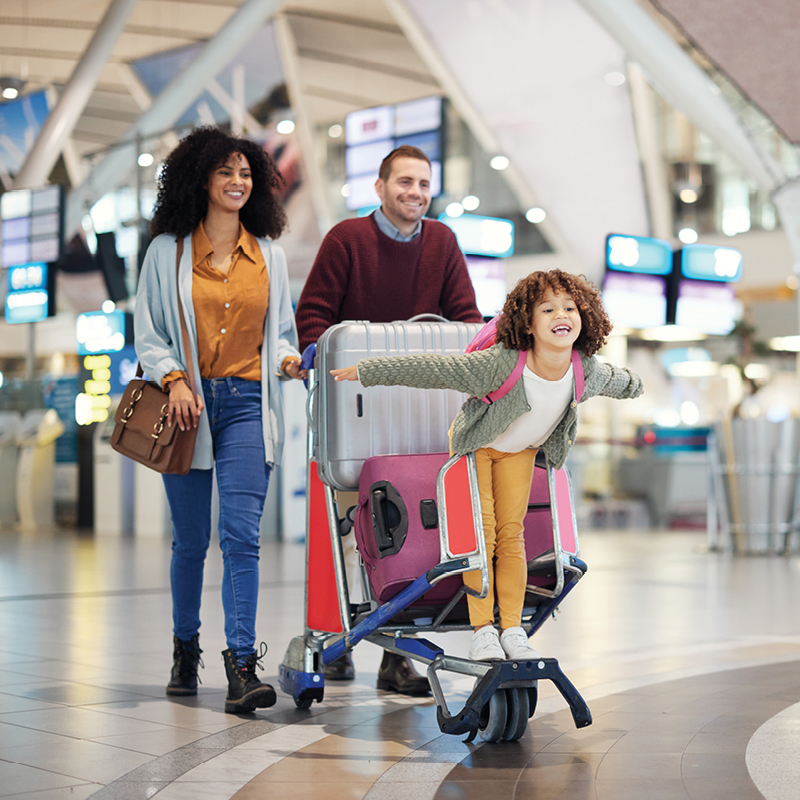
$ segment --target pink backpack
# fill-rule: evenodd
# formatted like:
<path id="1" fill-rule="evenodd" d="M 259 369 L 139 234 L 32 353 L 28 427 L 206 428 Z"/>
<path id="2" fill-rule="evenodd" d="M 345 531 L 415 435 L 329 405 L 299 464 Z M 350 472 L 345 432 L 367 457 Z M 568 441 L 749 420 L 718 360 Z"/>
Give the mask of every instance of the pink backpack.
<path id="1" fill-rule="evenodd" d="M 521 377 L 526 361 L 527 351 L 519 351 L 517 362 L 512 372 L 500 387 L 481 399 L 487 404 L 491 404 L 506 395 Z M 466 353 L 487 349 L 495 344 L 496 338 L 496 328 L 501 315 L 497 315 L 484 325 L 478 332 L 466 348 Z M 572 349 L 571 358 L 573 367 L 577 400 L 580 401 L 584 390 L 584 373 L 583 366 L 578 350 Z"/>

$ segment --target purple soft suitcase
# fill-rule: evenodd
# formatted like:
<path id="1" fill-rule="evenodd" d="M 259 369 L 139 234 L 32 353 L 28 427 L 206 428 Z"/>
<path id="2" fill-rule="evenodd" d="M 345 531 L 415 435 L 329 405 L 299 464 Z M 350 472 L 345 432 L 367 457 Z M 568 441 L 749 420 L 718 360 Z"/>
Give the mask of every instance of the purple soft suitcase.
<path id="1" fill-rule="evenodd" d="M 375 598 L 384 603 L 439 562 L 440 552 L 436 495 L 436 478 L 439 470 L 448 458 L 448 454 L 430 454 L 378 456 L 366 459 L 360 476 L 359 497 L 354 529 L 359 551 L 366 568 Z M 527 514 L 524 523 L 526 557 L 529 563 L 528 587 L 547 591 L 557 587 L 562 554 L 577 554 L 577 544 L 568 478 L 564 470 L 552 470 L 557 515 L 554 523 L 547 469 L 539 463 L 535 468 Z M 448 601 L 463 582 L 459 575 L 441 581 L 415 605 L 434 605 Z M 555 540 L 556 526 L 559 537 L 558 548 Z"/>
<path id="2" fill-rule="evenodd" d="M 377 456 L 365 460 L 360 476 L 358 504 L 354 528 L 359 551 L 366 568 L 375 598 L 380 602 L 385 602 L 440 561 L 440 542 L 436 501 L 436 479 L 439 471 L 450 456 L 445 453 Z M 441 581 L 417 602 L 428 604 L 448 600 L 463 583 L 459 575 Z"/>

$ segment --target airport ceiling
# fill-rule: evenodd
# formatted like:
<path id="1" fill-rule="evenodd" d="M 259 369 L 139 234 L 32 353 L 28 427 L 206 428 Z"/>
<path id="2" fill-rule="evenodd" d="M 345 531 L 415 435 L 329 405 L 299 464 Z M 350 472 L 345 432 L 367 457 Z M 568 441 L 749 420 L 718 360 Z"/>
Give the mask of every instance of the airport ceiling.
<path id="1" fill-rule="evenodd" d="M 300 0 L 281 4 L 297 46 L 299 77 L 311 126 L 328 126 L 356 108 L 419 97 L 438 91 L 438 83 L 407 41 L 383 0 Z M 722 70 L 794 141 L 800 141 L 800 104 L 794 102 L 795 87 L 800 84 L 800 30 L 796 22 L 796 0 L 761 0 L 756 8 L 747 0 L 653 0 L 652 6 L 661 11 Z M 77 156 L 97 151 L 119 140 L 152 100 L 131 67 L 131 62 L 154 54 L 204 41 L 215 33 L 240 4 L 240 0 L 138 0 L 71 138 Z M 4 0 L 0 17 L 0 75 L 26 79 L 25 92 L 66 83 L 108 7 L 110 0 Z"/>
<path id="2" fill-rule="evenodd" d="M 438 84 L 413 50 L 381 0 L 302 0 L 302 4 L 284 3 L 280 5 L 297 45 L 298 69 L 311 125 L 327 125 L 342 121 L 347 112 L 359 108 L 420 97 L 439 91 Z M 126 24 L 71 138 L 78 157 L 101 150 L 123 137 L 127 129 L 149 105 L 152 99 L 129 64 L 154 54 L 203 42 L 216 32 L 241 3 L 237 0 L 139 0 Z M 110 0 L 4 0 L 0 17 L 0 75 L 26 79 L 25 92 L 53 86 L 58 89 L 66 83 L 108 7 Z"/>

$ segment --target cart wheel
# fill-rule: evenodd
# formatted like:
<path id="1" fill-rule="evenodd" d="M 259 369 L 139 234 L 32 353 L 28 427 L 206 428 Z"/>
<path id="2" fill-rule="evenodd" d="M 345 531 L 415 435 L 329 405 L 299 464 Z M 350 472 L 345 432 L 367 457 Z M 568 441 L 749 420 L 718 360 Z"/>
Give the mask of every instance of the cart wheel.
<path id="1" fill-rule="evenodd" d="M 295 697 L 294 700 L 296 707 L 301 710 L 306 710 L 310 708 L 313 702 L 313 698 L 309 697 L 302 697 Z"/>
<path id="2" fill-rule="evenodd" d="M 506 689 L 508 710 L 507 715 L 507 722 L 501 738 L 505 741 L 516 741 L 524 735 L 527 726 L 529 717 L 529 697 L 528 688 Z"/>
<path id="3" fill-rule="evenodd" d="M 507 725 L 508 709 L 507 692 L 501 689 L 496 691 L 491 697 L 489 702 L 482 709 L 479 717 L 478 734 L 482 740 L 489 742 L 496 742 L 502 739 Z"/>

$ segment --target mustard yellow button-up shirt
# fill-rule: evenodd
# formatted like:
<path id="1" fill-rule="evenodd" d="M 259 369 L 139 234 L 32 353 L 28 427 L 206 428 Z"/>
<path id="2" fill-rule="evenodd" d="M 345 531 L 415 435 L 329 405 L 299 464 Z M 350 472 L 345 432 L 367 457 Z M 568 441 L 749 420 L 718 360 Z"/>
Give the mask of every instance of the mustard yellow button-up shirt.
<path id="1" fill-rule="evenodd" d="M 260 351 L 263 344 L 264 327 L 269 297 L 269 284 L 266 266 L 256 238 L 240 225 L 239 239 L 232 255 L 232 263 L 227 274 L 213 267 L 210 260 L 214 250 L 200 222 L 192 237 L 192 300 L 195 311 L 200 378 L 236 377 L 256 381 L 261 379 Z M 164 377 L 162 385 L 186 376 L 186 372 L 173 372 Z"/>

